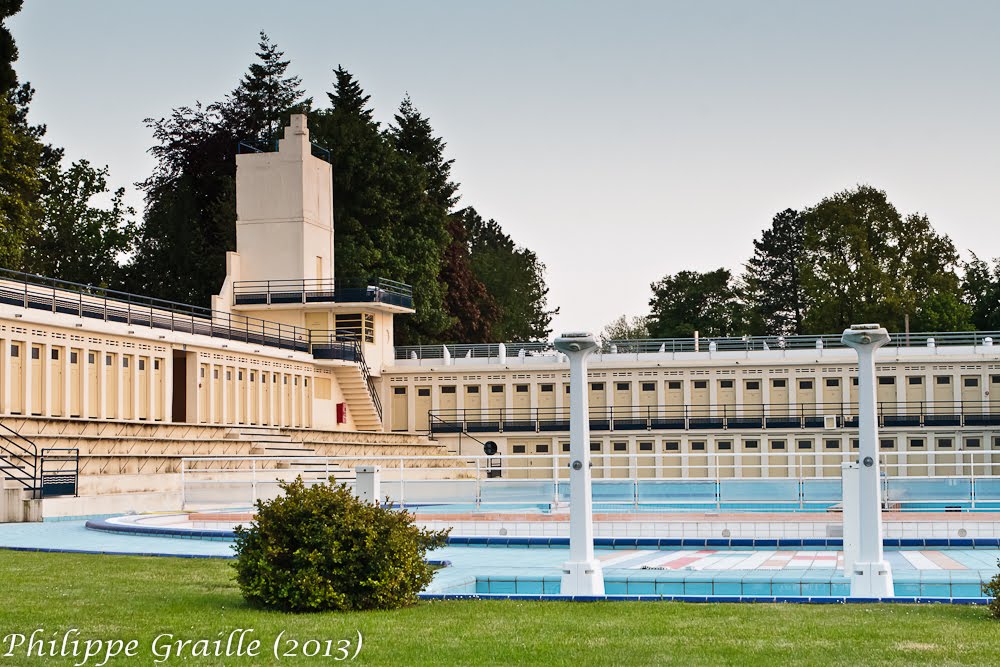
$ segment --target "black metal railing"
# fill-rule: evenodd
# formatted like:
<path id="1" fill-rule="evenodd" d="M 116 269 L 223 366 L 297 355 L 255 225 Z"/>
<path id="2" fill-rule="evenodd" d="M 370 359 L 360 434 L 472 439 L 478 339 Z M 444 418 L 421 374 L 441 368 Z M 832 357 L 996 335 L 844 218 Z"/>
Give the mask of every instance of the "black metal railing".
<path id="1" fill-rule="evenodd" d="M 4 478 L 14 481 L 29 491 L 36 492 L 38 488 L 39 455 L 37 446 L 30 440 L 0 421 L 0 479 Z"/>
<path id="2" fill-rule="evenodd" d="M 840 334 L 823 335 L 716 337 L 612 340 L 602 345 L 601 355 L 646 354 L 689 352 L 748 352 L 844 348 Z M 1000 331 L 978 332 L 933 332 L 891 333 L 888 348 L 956 346 L 985 347 L 995 344 L 1000 348 Z M 395 359 L 434 360 L 443 358 L 446 354 L 452 358 L 492 359 L 500 357 L 501 343 L 485 344 L 465 344 L 401 346 L 395 348 Z M 549 341 L 503 343 L 504 353 L 507 359 L 543 354 L 552 355 L 558 354 Z"/>
<path id="3" fill-rule="evenodd" d="M 413 309 L 413 296 L 412 287 L 406 284 L 382 278 L 368 280 L 362 279 L 319 279 L 240 281 L 233 284 L 233 303 L 238 306 L 259 305 L 325 303 L 381 303 Z"/>
<path id="4" fill-rule="evenodd" d="M 279 152 L 279 139 L 245 139 L 237 142 L 237 154 Z M 310 143 L 312 155 L 327 162 L 332 164 L 331 154 L 330 150 L 314 143 Z"/>
<path id="5" fill-rule="evenodd" d="M 590 429 L 595 431 L 789 429 L 858 428 L 857 406 L 853 403 L 798 403 L 794 404 L 726 404 L 708 405 L 592 406 L 589 410 Z M 429 429 L 432 433 L 473 433 L 560 432 L 569 430 L 569 407 L 554 408 L 437 409 L 429 411 Z M 881 428 L 956 427 L 1000 427 L 1000 401 L 920 401 L 916 402 L 881 402 L 877 404 L 878 424 Z"/>
<path id="6" fill-rule="evenodd" d="M 363 342 L 357 332 L 348 330 L 335 330 L 331 331 L 313 330 L 310 334 L 310 345 L 313 356 L 317 359 L 342 360 L 357 363 L 380 420 L 382 419 L 382 405 L 363 351 Z"/>
<path id="7" fill-rule="evenodd" d="M 41 455 L 41 468 L 39 477 L 40 487 L 40 494 L 41 498 L 71 495 L 75 496 L 79 494 L 79 450 L 74 448 L 44 448 Z"/>
<path id="8" fill-rule="evenodd" d="M 0 271 L 0 302 L 28 308 L 138 326 L 144 326 L 305 352 L 309 352 L 309 331 L 301 327 L 154 298 L 4 269 Z"/>

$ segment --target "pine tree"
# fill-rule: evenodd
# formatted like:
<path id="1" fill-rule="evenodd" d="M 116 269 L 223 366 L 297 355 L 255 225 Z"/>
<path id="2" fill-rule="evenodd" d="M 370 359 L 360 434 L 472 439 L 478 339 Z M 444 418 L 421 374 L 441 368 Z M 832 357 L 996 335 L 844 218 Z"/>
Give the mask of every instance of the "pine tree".
<path id="1" fill-rule="evenodd" d="M 237 87 L 220 102 L 173 109 L 169 117 L 145 120 L 158 144 L 149 150 L 158 163 L 152 176 L 139 185 L 145 191 L 146 209 L 135 257 L 129 268 L 129 286 L 132 290 L 172 300 L 207 305 L 225 277 L 225 252 L 235 250 L 235 154 L 239 140 L 272 139 L 292 111 L 308 107 L 298 77 L 285 76 L 289 62 L 265 34 L 261 33 L 256 63 L 251 65 Z"/>
<path id="2" fill-rule="evenodd" d="M 762 322 L 764 330 L 754 333 L 778 335 L 801 334 L 805 308 L 805 299 L 802 283 L 803 242 L 804 226 L 802 217 L 794 209 L 787 209 L 774 216 L 771 227 L 762 232 L 760 239 L 754 240 L 754 256 L 746 263 L 743 281 L 747 303 L 753 315 Z"/>

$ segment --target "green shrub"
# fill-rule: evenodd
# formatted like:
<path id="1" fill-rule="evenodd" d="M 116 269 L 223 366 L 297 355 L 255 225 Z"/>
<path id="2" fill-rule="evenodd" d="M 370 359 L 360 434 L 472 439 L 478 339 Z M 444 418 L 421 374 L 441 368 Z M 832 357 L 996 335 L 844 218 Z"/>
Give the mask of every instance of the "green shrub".
<path id="1" fill-rule="evenodd" d="M 997 574 L 988 582 L 982 586 L 983 594 L 992 598 L 988 605 L 993 617 L 1000 618 L 1000 574 Z M 998 566 L 1000 566 L 1000 560 L 998 560 Z"/>
<path id="2" fill-rule="evenodd" d="M 243 595 L 251 604 L 288 611 L 392 609 L 415 603 L 417 594 L 431 582 L 433 568 L 424 561 L 427 550 L 444 545 L 449 531 L 426 531 L 417 527 L 408 513 L 357 499 L 345 485 L 325 484 L 307 486 L 298 478 L 293 482 L 280 484 L 284 493 L 269 501 L 258 501 L 255 522 L 248 528 L 236 527 L 236 562 L 237 580 Z"/>

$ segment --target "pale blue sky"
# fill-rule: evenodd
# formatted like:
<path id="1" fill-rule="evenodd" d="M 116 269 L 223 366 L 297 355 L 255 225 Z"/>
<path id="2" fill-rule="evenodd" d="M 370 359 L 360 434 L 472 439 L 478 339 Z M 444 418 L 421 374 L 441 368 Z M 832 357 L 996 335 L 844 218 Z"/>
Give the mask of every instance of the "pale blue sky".
<path id="1" fill-rule="evenodd" d="M 497 219 L 517 241 L 535 250 L 547 265 L 552 304 L 563 308 L 555 329 L 599 328 L 619 314 L 646 313 L 650 282 L 681 269 L 739 268 L 752 251 L 752 240 L 782 208 L 804 206 L 861 182 L 884 189 L 903 213 L 923 212 L 963 250 L 1000 257 L 1000 214 L 995 200 L 1000 176 L 1000 2 L 468 2 L 260 2 L 242 1 L 30 0 L 10 25 L 20 50 L 18 75 L 38 88 L 33 119 L 48 124 L 50 141 L 66 147 L 68 156 L 110 165 L 114 182 L 126 185 L 149 175 L 151 135 L 141 120 L 199 100 L 213 102 L 233 87 L 252 60 L 260 28 L 278 43 L 313 97 L 322 101 L 339 63 L 355 74 L 372 98 L 378 120 L 387 122 L 406 91 L 448 142 L 464 202 Z"/>

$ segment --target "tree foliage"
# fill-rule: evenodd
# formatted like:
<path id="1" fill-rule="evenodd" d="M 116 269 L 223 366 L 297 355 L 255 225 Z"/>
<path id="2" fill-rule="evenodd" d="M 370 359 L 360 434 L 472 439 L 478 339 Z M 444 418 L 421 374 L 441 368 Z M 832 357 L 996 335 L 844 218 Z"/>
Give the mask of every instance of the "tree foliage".
<path id="1" fill-rule="evenodd" d="M 152 175 L 139 185 L 145 194 L 145 214 L 134 260 L 128 270 L 131 289 L 170 300 L 206 305 L 225 277 L 225 252 L 235 250 L 235 154 L 239 140 L 271 140 L 290 111 L 309 105 L 297 77 L 285 75 L 288 63 L 266 35 L 261 32 L 257 59 L 237 87 L 218 103 L 175 108 L 168 117 L 146 120 L 157 143 L 149 150 L 158 163 Z"/>
<path id="2" fill-rule="evenodd" d="M 962 285 L 964 300 L 971 312 L 971 319 L 973 327 L 978 330 L 991 331 L 1000 331 L 1000 258 L 995 258 L 992 262 L 992 266 L 973 254 L 971 260 L 964 265 L 965 270 Z"/>
<path id="3" fill-rule="evenodd" d="M 902 330 L 906 314 L 910 315 L 911 330 L 931 330 L 941 328 L 960 329 L 968 326 L 968 313 L 960 299 L 957 252 L 949 237 L 936 233 L 926 216 L 917 214 L 902 216 L 888 200 L 884 192 L 865 185 L 826 198 L 804 212 L 804 257 L 802 278 L 808 304 L 804 328 L 811 333 L 837 331 L 857 322 L 878 322 L 891 329 Z"/>
<path id="4" fill-rule="evenodd" d="M 623 314 L 609 323 L 601 330 L 599 337 L 603 349 L 608 350 L 612 340 L 637 340 L 649 338 L 649 322 L 647 316 L 628 316 Z"/>
<path id="5" fill-rule="evenodd" d="M 123 258 L 131 251 L 136 232 L 135 211 L 124 203 L 124 187 L 111 193 L 108 188 L 108 168 L 96 169 L 86 160 L 80 160 L 64 170 L 57 166 L 48 169 L 46 179 L 47 186 L 41 200 L 41 222 L 37 239 L 29 246 L 26 260 L 29 270 L 35 273 L 80 283 L 114 288 L 122 283 Z M 105 208 L 95 205 L 95 198 L 110 195 L 110 204 Z"/>
<path id="6" fill-rule="evenodd" d="M 533 251 L 519 246 L 506 234 L 495 220 L 484 221 L 474 208 L 467 207 L 458 213 L 468 234 L 472 269 L 496 301 L 500 313 L 493 332 L 495 339 L 504 341 L 546 340 L 551 332 L 551 319 L 559 309 L 547 310 L 547 288 L 544 278 L 545 267 Z"/>
<path id="7" fill-rule="evenodd" d="M 703 337 L 729 336 L 741 334 L 742 308 L 737 298 L 730 271 L 724 268 L 709 272 L 681 271 L 676 274 L 666 276 L 652 285 L 653 295 L 650 301 L 651 312 L 648 322 L 650 336 L 656 338 L 692 337 L 696 331 Z"/>
<path id="8" fill-rule="evenodd" d="M 805 297 L 802 278 L 804 223 L 803 217 L 794 209 L 787 209 L 774 216 L 770 228 L 764 230 L 759 239 L 754 240 L 754 254 L 746 264 L 743 280 L 744 298 L 752 314 L 761 321 L 759 325 L 766 333 L 779 335 L 802 334 L 805 308 Z"/>
<path id="9" fill-rule="evenodd" d="M 0 96 L 6 96 L 8 92 L 14 89 L 17 84 L 17 76 L 12 66 L 13 62 L 17 60 L 18 52 L 16 45 L 12 36 L 4 23 L 6 19 L 19 12 L 23 4 L 23 0 L 0 0 Z"/>

